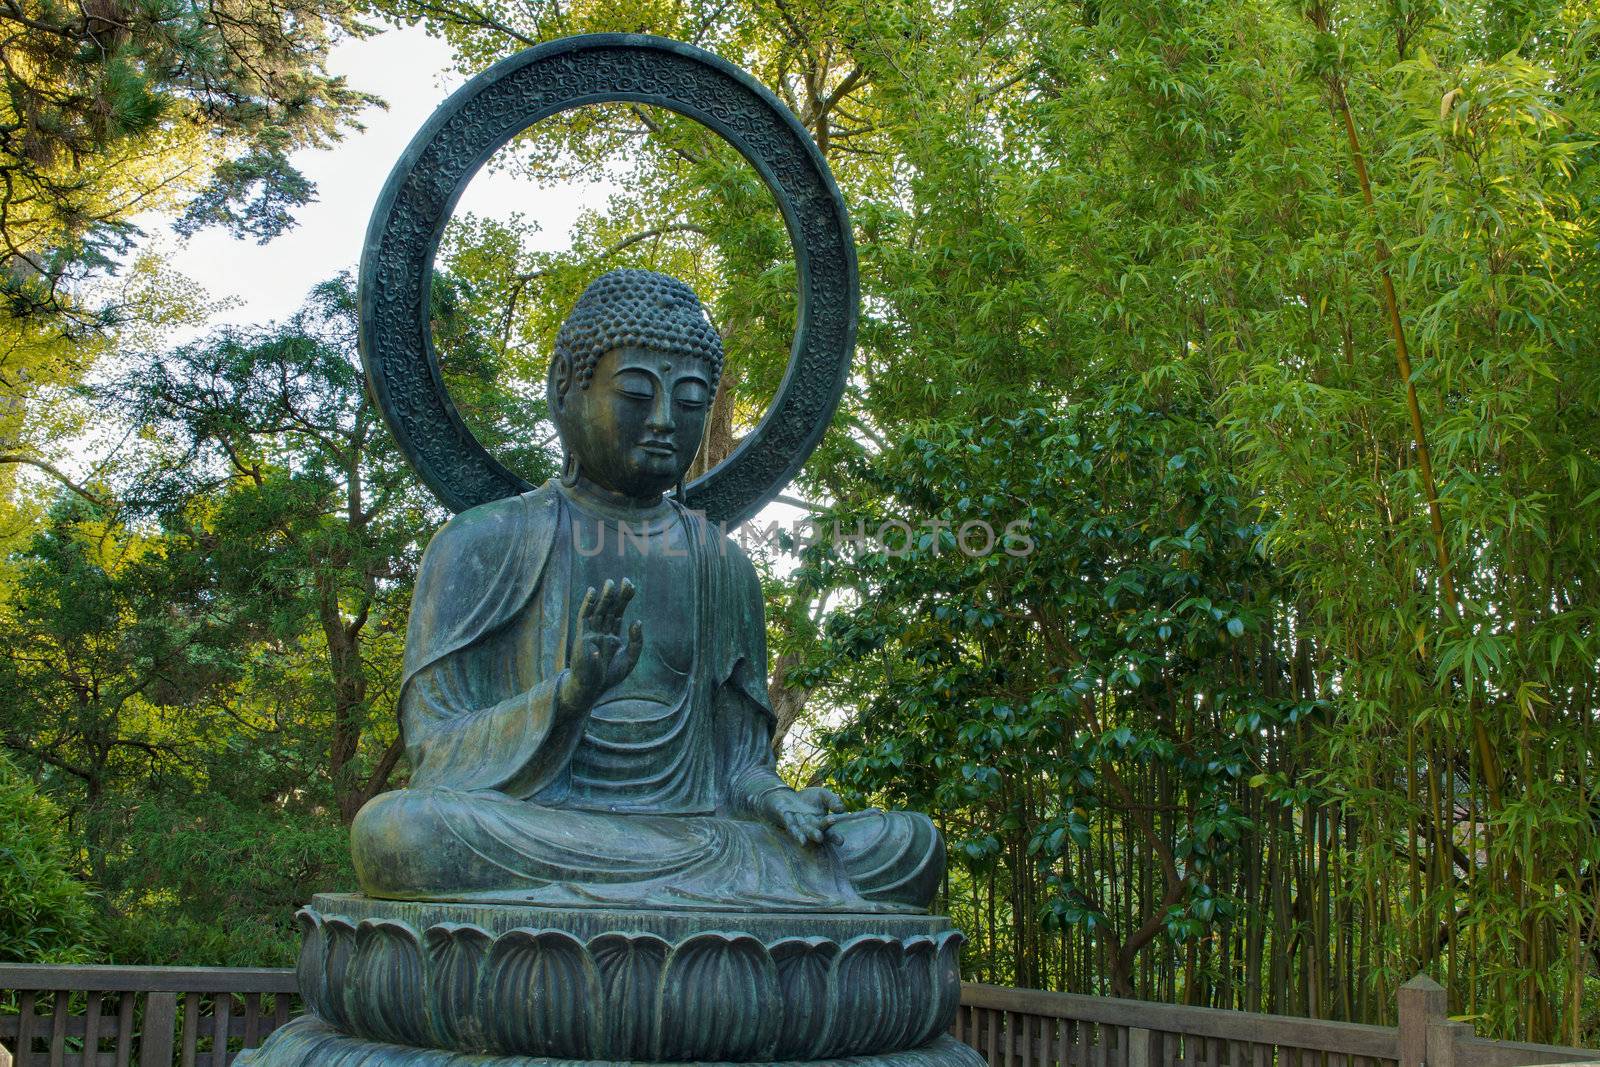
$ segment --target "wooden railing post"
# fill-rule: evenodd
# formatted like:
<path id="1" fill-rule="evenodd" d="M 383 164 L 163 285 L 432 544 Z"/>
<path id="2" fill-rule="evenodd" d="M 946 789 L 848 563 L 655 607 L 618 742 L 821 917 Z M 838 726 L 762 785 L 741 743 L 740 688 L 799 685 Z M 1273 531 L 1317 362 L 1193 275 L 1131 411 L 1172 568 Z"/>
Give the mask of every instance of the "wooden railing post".
<path id="1" fill-rule="evenodd" d="M 1127 1031 L 1128 1038 L 1127 1067 L 1166 1067 L 1162 1062 L 1162 1034 L 1142 1027 L 1129 1027 Z"/>
<path id="2" fill-rule="evenodd" d="M 35 1009 L 37 994 L 32 990 L 22 991 L 19 1001 L 18 1033 L 15 1048 L 15 1058 L 17 1067 L 30 1067 L 34 1059 L 32 1051 L 32 1043 L 37 1020 Z"/>
<path id="3" fill-rule="evenodd" d="M 1460 1058 L 1459 1053 L 1462 1048 L 1461 1042 L 1476 1035 L 1471 1024 L 1447 1020 L 1437 1023 L 1430 1028 L 1428 1040 L 1428 1061 L 1431 1067 L 1460 1067 Z"/>
<path id="4" fill-rule="evenodd" d="M 177 994 L 170 992 L 153 992 L 148 995 L 144 1020 L 140 1036 L 140 1048 L 139 1059 L 140 1067 L 171 1067 L 173 1060 L 173 1039 L 176 1014 Z"/>
<path id="5" fill-rule="evenodd" d="M 1445 989 L 1424 974 L 1419 974 L 1401 987 L 1398 994 L 1399 1038 L 1399 1067 L 1450 1067 L 1450 1064 L 1436 1063 L 1430 1055 L 1429 1041 L 1430 1033 L 1435 1027 L 1449 1022 L 1447 1012 L 1447 995 Z"/>

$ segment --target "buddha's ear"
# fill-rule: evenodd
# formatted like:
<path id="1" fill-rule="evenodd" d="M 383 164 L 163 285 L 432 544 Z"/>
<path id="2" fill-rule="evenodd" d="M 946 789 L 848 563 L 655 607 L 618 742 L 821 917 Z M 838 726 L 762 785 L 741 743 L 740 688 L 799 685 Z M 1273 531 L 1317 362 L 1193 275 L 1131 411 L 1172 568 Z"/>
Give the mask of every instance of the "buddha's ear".
<path id="1" fill-rule="evenodd" d="M 547 376 L 547 398 L 552 411 L 560 411 L 563 407 L 566 393 L 571 384 L 573 376 L 571 361 L 566 356 L 558 355 L 552 357 Z"/>

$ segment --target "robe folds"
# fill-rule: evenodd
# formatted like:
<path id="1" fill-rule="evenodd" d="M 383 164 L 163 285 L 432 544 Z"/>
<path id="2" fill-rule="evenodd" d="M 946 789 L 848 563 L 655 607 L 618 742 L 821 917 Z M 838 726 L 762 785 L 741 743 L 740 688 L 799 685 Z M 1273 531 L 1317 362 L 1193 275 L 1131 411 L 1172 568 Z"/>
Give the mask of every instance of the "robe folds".
<path id="1" fill-rule="evenodd" d="M 771 751 L 763 605 L 758 579 L 744 553 L 695 514 L 673 504 L 682 558 L 641 563 L 670 569 L 656 579 L 682 591 L 687 618 L 651 615 L 645 584 L 627 614 L 645 621 L 647 648 L 652 627 L 688 626 L 677 645 L 693 651 L 680 683 L 643 692 L 604 693 L 589 716 L 563 722 L 554 689 L 575 648 L 582 562 L 574 543 L 580 510 L 563 488 L 549 482 L 530 493 L 486 504 L 458 515 L 433 538 L 421 562 L 406 642 L 400 697 L 401 725 L 413 774 L 408 788 L 378 795 L 361 810 L 352 828 L 352 851 L 359 882 L 369 896 L 403 899 L 497 901 L 559 906 L 853 912 L 925 910 L 943 873 L 944 844 L 927 818 L 911 813 L 868 811 L 845 816 L 833 826 L 840 842 L 804 847 L 758 815 L 762 795 L 782 786 Z"/>

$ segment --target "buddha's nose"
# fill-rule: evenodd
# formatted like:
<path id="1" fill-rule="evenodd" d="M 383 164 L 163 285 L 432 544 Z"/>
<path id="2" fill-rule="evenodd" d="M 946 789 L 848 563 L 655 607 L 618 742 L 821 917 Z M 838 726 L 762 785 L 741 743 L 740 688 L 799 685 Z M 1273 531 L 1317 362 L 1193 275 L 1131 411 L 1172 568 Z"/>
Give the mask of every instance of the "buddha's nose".
<path id="1" fill-rule="evenodd" d="M 652 407 L 651 414 L 647 421 L 647 427 L 655 433 L 664 435 L 670 433 L 675 429 L 670 398 L 663 393 Z"/>

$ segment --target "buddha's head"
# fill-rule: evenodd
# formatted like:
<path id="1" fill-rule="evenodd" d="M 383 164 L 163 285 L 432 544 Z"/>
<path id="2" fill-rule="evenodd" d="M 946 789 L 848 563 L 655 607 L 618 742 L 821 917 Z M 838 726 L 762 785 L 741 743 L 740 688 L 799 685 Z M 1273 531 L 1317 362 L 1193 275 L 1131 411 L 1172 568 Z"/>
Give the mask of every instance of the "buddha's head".
<path id="1" fill-rule="evenodd" d="M 563 479 L 571 482 L 580 474 L 605 489 L 636 499 L 652 499 L 679 483 L 698 451 L 709 406 L 715 393 L 723 359 L 722 344 L 691 287 L 676 279 L 652 271 L 624 269 L 604 273 L 585 289 L 559 331 L 547 381 L 549 408 L 566 454 Z"/>

